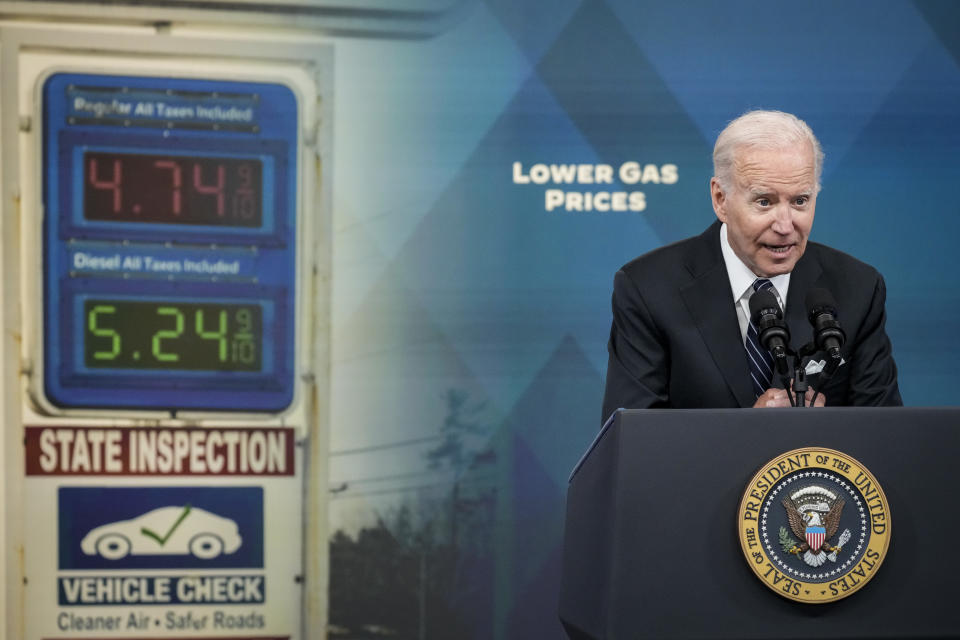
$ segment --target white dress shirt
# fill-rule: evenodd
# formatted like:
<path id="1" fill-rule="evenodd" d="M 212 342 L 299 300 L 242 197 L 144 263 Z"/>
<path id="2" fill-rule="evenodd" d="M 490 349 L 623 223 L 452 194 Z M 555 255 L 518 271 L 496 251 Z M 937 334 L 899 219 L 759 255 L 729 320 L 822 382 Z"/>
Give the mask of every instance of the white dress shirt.
<path id="1" fill-rule="evenodd" d="M 736 307 L 741 334 L 741 340 L 745 341 L 750 315 L 749 300 L 754 292 L 752 285 L 759 276 L 755 275 L 734 252 L 728 241 L 727 234 L 727 225 L 723 223 L 720 230 L 720 240 L 722 252 L 733 295 L 733 301 Z M 789 285 L 790 273 L 769 278 L 773 286 L 772 290 L 776 296 L 781 308 L 785 310 L 787 292 Z"/>

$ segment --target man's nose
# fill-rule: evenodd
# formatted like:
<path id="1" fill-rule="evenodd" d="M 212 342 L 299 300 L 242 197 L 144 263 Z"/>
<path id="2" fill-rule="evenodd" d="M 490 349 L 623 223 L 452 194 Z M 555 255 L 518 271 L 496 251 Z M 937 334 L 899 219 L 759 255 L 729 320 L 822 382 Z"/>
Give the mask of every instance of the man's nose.
<path id="1" fill-rule="evenodd" d="M 793 226 L 792 214 L 788 203 L 781 203 L 776 209 L 774 213 L 774 219 L 771 227 L 776 233 L 785 235 L 791 233 Z"/>

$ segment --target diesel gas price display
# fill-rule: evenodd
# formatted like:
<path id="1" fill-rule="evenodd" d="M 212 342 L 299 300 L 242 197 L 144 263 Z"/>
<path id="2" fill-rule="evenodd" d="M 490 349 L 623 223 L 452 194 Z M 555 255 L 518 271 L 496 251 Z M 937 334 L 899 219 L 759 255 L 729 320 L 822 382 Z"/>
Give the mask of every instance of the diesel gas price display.
<path id="1" fill-rule="evenodd" d="M 84 334 L 84 358 L 87 368 L 173 369 L 236 371 L 259 371 L 261 366 L 262 334 L 262 316 L 260 306 L 255 304 L 203 304 L 172 301 L 147 302 L 118 300 L 89 299 L 84 302 L 85 327 Z"/>

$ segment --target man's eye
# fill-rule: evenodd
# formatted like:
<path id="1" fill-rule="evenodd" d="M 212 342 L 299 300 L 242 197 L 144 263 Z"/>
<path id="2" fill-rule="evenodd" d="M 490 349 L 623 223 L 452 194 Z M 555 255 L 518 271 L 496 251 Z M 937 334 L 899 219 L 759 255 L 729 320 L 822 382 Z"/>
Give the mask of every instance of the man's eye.
<path id="1" fill-rule="evenodd" d="M 762 207 L 766 207 L 770 205 L 770 200 L 766 198 L 760 198 L 757 200 L 757 204 Z"/>
<path id="2" fill-rule="evenodd" d="M 806 204 L 809 200 L 810 199 L 806 196 L 801 196 L 795 199 L 795 204 L 799 206 L 802 206 Z"/>

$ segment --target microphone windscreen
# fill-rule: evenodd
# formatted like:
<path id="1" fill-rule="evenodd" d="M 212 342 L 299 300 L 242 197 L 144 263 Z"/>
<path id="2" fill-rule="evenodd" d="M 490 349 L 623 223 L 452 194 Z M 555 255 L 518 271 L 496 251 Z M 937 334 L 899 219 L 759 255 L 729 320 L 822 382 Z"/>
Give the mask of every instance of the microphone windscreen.
<path id="1" fill-rule="evenodd" d="M 831 293 L 827 289 L 821 288 L 813 288 L 808 290 L 805 296 L 805 307 L 808 313 L 808 318 L 812 323 L 817 315 L 826 311 L 835 316 L 837 315 L 837 304 Z"/>
<path id="2" fill-rule="evenodd" d="M 773 311 L 778 318 L 782 315 L 777 299 L 774 293 L 768 289 L 754 292 L 749 301 L 751 320 L 756 324 L 759 315 L 765 311 Z"/>

